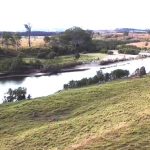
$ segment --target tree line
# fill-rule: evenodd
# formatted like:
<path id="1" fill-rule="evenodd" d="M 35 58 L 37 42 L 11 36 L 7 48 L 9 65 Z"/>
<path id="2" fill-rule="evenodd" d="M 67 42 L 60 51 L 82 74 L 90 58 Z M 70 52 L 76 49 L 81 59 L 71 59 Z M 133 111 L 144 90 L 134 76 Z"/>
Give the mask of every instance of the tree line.
<path id="1" fill-rule="evenodd" d="M 103 73 L 102 70 L 98 71 L 97 72 L 95 76 L 93 77 L 88 78 L 84 78 L 80 80 L 76 81 L 73 80 L 68 83 L 69 84 L 64 84 L 64 89 L 75 88 L 77 88 L 90 85 L 95 84 L 101 84 L 106 82 L 115 80 L 123 78 L 127 78 L 129 75 L 129 71 L 127 70 L 117 69 L 115 70 L 110 73 Z M 146 71 L 144 66 L 140 67 L 142 68 L 137 68 L 133 74 L 130 76 L 135 77 L 143 77 L 141 76 L 146 75 Z"/>
<path id="2" fill-rule="evenodd" d="M 76 81 L 73 80 L 68 83 L 69 84 L 64 84 L 64 89 L 72 88 L 76 88 L 86 86 L 93 84 L 99 83 L 99 84 L 114 80 L 119 79 L 124 77 L 128 77 L 129 75 L 129 71 L 127 70 L 118 69 L 116 70 L 115 70 L 110 73 L 103 73 L 102 70 L 98 71 L 97 72 L 95 76 L 93 77 L 88 78 L 84 78 L 80 80 Z"/>

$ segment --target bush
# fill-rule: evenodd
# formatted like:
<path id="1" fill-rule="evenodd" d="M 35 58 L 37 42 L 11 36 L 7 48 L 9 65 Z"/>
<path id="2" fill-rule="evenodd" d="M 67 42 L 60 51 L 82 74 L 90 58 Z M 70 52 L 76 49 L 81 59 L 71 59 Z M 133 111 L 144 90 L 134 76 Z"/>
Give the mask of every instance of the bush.
<path id="1" fill-rule="evenodd" d="M 137 46 L 127 45 L 121 45 L 123 46 L 118 46 L 119 51 L 117 52 L 121 53 L 126 54 L 138 55 L 140 51 L 140 48 L 136 47 Z"/>
<path id="2" fill-rule="evenodd" d="M 13 102 L 15 100 L 19 101 L 22 100 L 26 99 L 26 88 L 22 87 L 19 87 L 19 88 L 12 90 L 13 89 L 9 88 L 6 94 L 6 96 L 4 96 L 4 102 L 3 100 L 4 103 L 9 102 Z"/>
<path id="3" fill-rule="evenodd" d="M 78 53 L 76 53 L 74 57 L 76 58 L 74 59 L 79 59 L 80 58 L 80 54 Z"/>
<path id="4" fill-rule="evenodd" d="M 107 49 L 104 49 L 100 50 L 100 52 L 105 54 L 109 51 Z"/>
<path id="5" fill-rule="evenodd" d="M 42 59 L 48 58 L 47 57 L 48 53 L 46 52 L 41 52 L 37 54 L 37 58 Z"/>
<path id="6" fill-rule="evenodd" d="M 56 53 L 52 51 L 47 55 L 48 60 L 49 59 L 54 59 L 56 55 Z"/>
<path id="7" fill-rule="evenodd" d="M 137 76 L 142 77 L 140 76 L 146 75 L 146 71 L 144 66 L 140 67 L 142 68 L 137 68 L 133 74 L 133 76 Z"/>
<path id="8" fill-rule="evenodd" d="M 0 70 L 1 72 L 5 72 L 9 71 L 9 69 L 12 63 L 13 59 L 3 59 L 5 60 L 1 60 L 0 63 Z"/>
<path id="9" fill-rule="evenodd" d="M 29 63 L 29 67 L 32 68 L 38 69 L 42 68 L 43 65 L 42 65 L 41 61 L 37 59 L 38 60 L 30 60 Z"/>
<path id="10" fill-rule="evenodd" d="M 117 52 L 125 54 L 138 55 L 140 51 L 141 50 L 129 49 L 121 49 Z"/>
<path id="11" fill-rule="evenodd" d="M 123 77 L 128 77 L 129 73 L 129 71 L 127 70 L 118 69 L 111 72 L 111 74 L 112 80 L 119 79 Z"/>
<path id="12" fill-rule="evenodd" d="M 21 55 L 18 55 L 13 61 L 11 65 L 10 66 L 9 71 L 12 72 L 20 72 L 24 70 L 24 63 L 23 63 Z"/>
<path id="13" fill-rule="evenodd" d="M 143 65 L 140 69 L 140 76 L 146 75 L 146 71 L 144 66 Z"/>
<path id="14" fill-rule="evenodd" d="M 106 53 L 109 55 L 113 55 L 113 51 L 110 51 L 110 50 Z"/>

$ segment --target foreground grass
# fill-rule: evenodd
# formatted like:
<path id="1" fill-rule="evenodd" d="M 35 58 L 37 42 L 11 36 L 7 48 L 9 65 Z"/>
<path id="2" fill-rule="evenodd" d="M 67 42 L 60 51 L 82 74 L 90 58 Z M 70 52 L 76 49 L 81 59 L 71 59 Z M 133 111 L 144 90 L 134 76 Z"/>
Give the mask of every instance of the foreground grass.
<path id="1" fill-rule="evenodd" d="M 119 149 L 123 150 L 130 149 L 134 150 L 135 149 L 146 150 L 150 149 L 150 89 L 149 91 L 150 83 L 150 76 L 145 78 L 111 82 L 103 85 L 97 85 L 84 88 L 65 91 L 51 96 L 28 101 L 19 102 L 11 104 L 6 104 L 0 105 L 0 149 L 5 150 L 53 150 L 82 150 L 87 149 L 91 150 L 112 149 L 114 150 Z"/>

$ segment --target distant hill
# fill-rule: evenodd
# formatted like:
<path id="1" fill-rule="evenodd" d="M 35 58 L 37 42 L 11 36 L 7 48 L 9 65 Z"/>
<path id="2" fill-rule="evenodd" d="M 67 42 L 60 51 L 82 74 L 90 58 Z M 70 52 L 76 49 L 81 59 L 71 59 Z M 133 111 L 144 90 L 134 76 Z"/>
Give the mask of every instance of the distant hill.
<path id="1" fill-rule="evenodd" d="M 148 33 L 146 32 L 150 29 L 142 29 L 128 28 L 117 28 L 113 30 L 94 30 L 95 33 L 99 32 L 100 33 L 121 33 L 128 32 L 141 33 Z"/>
<path id="2" fill-rule="evenodd" d="M 50 36 L 59 34 L 61 32 L 53 32 L 39 31 L 32 31 L 31 34 L 31 36 Z M 28 33 L 26 32 L 16 32 L 18 33 L 22 36 L 28 36 Z M 0 31 L 0 37 L 3 33 L 4 32 L 6 31 Z M 15 32 L 9 32 L 12 33 L 17 33 Z"/>
<path id="3" fill-rule="evenodd" d="M 115 31 L 120 33 L 127 32 L 141 33 L 146 33 L 147 31 L 147 29 L 142 29 L 128 28 L 118 28 L 116 29 L 115 30 Z"/>

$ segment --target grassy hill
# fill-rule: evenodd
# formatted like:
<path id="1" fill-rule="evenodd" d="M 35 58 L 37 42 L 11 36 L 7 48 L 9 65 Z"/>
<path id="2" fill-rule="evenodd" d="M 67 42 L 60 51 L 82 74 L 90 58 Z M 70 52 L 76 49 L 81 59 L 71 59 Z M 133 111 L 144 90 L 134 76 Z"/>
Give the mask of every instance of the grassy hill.
<path id="1" fill-rule="evenodd" d="M 149 150 L 150 148 L 150 77 L 145 77 L 145 78 L 111 82 L 103 85 L 97 85 L 79 89 L 68 90 L 51 96 L 28 101 L 19 102 L 11 104 L 6 104 L 0 105 L 0 150 L 86 150 L 107 150 L 105 149 L 114 150 L 125 150 L 129 149 L 134 150 Z"/>

